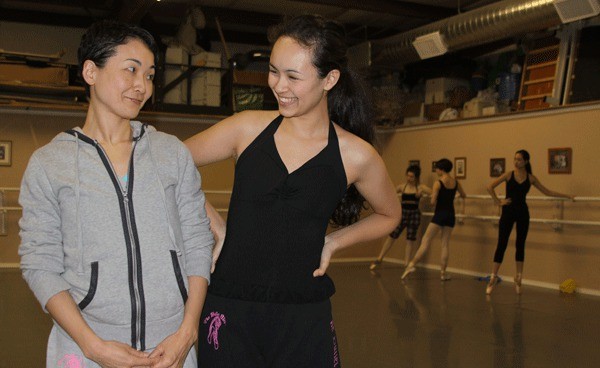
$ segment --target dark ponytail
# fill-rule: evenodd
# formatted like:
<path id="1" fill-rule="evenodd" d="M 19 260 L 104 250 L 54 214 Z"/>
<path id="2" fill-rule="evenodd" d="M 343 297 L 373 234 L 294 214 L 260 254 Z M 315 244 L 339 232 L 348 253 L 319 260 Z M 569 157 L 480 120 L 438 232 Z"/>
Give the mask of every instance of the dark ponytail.
<path id="1" fill-rule="evenodd" d="M 532 168 L 530 162 L 530 156 L 527 150 L 521 149 L 516 152 L 516 154 L 520 154 L 522 157 L 527 163 L 526 162 L 525 168 L 528 174 L 532 174 Z"/>
<path id="2" fill-rule="evenodd" d="M 321 78 L 325 78 L 330 71 L 337 69 L 340 73 L 339 79 L 335 86 L 328 92 L 328 112 L 331 120 L 339 125 L 344 129 L 372 144 L 374 140 L 374 129 L 371 118 L 372 114 L 371 106 L 366 89 L 360 77 L 348 67 L 346 35 L 344 28 L 340 23 L 326 19 L 318 15 L 301 15 L 288 20 L 272 28 L 269 33 L 269 39 L 273 43 L 279 38 L 283 36 L 292 38 L 302 45 L 310 48 L 313 52 L 313 64 L 316 68 Z M 331 224 L 345 226 L 357 221 L 360 217 L 360 212 L 365 206 L 365 200 L 355 187 L 350 185 L 331 218 Z"/>

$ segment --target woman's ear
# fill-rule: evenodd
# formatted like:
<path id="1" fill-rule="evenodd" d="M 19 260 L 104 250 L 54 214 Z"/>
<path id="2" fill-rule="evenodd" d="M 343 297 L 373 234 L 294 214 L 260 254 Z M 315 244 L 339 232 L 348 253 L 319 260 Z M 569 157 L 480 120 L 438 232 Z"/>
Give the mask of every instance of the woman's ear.
<path id="1" fill-rule="evenodd" d="M 93 86 L 95 83 L 97 75 L 97 69 L 98 69 L 96 65 L 93 61 L 89 60 L 86 60 L 83 65 L 82 70 L 82 77 L 87 84 L 91 86 Z"/>
<path id="2" fill-rule="evenodd" d="M 326 79 L 325 88 L 324 86 L 325 91 L 328 91 L 332 89 L 337 83 L 339 79 L 340 75 L 340 71 L 338 69 L 334 69 L 329 72 L 325 78 Z"/>

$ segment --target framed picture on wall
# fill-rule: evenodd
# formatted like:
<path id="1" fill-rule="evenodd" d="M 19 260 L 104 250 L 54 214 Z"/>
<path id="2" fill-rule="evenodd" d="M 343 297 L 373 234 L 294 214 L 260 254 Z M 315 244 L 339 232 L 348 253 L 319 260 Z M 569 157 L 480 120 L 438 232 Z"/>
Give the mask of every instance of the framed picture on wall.
<path id="1" fill-rule="evenodd" d="M 490 176 L 493 177 L 499 177 L 503 174 L 505 173 L 506 167 L 506 163 L 505 158 L 491 158 L 490 161 Z"/>
<path id="2" fill-rule="evenodd" d="M 12 142 L 10 141 L 0 141 L 0 166 L 11 166 L 12 160 Z"/>
<path id="3" fill-rule="evenodd" d="M 466 157 L 458 157 L 454 159 L 455 177 L 458 179 L 466 179 L 466 172 L 467 168 L 466 167 L 467 161 Z"/>
<path id="4" fill-rule="evenodd" d="M 551 174 L 570 174 L 572 170 L 572 148 L 569 147 L 565 148 L 548 148 L 548 172 Z"/>
<path id="5" fill-rule="evenodd" d="M 420 160 L 409 160 L 409 167 L 412 166 L 419 166 L 420 168 Z"/>
<path id="6" fill-rule="evenodd" d="M 433 174 L 434 172 L 435 174 L 436 166 L 437 161 L 432 161 L 432 166 L 431 170 Z"/>

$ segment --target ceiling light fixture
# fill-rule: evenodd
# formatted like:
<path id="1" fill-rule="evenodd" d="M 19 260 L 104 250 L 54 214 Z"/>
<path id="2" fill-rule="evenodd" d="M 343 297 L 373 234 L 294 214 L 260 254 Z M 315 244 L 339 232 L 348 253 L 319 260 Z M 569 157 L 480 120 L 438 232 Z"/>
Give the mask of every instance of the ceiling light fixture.
<path id="1" fill-rule="evenodd" d="M 443 36 L 439 31 L 427 34 L 417 37 L 412 43 L 415 49 L 419 55 L 421 59 L 425 59 L 430 58 L 441 55 L 447 53 L 448 49 L 447 45 Z"/>
<path id="2" fill-rule="evenodd" d="M 553 4 L 558 14 L 561 19 L 562 23 L 567 23 L 595 16 L 600 14 L 600 5 L 598 0 L 553 0 Z"/>

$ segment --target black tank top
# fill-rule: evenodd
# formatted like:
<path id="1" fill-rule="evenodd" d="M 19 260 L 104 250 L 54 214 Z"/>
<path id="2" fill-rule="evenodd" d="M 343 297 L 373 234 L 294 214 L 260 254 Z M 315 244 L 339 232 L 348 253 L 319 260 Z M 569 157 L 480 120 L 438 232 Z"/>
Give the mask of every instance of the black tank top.
<path id="1" fill-rule="evenodd" d="M 448 212 L 454 214 L 454 200 L 458 186 L 458 182 L 455 183 L 455 188 L 451 189 L 446 188 L 443 182 L 440 179 L 439 181 L 441 185 L 438 195 L 434 213 L 443 212 Z"/>
<path id="2" fill-rule="evenodd" d="M 506 183 L 506 199 L 510 198 L 511 200 L 510 206 L 514 208 L 521 208 L 527 206 L 526 201 L 526 196 L 531 186 L 529 179 L 529 174 L 527 174 L 527 178 L 521 183 L 518 183 L 514 177 L 514 171 L 512 171 L 510 179 Z"/>
<path id="3" fill-rule="evenodd" d="M 404 192 L 407 186 L 407 183 L 403 189 L 401 197 L 401 204 L 403 209 L 408 210 L 417 210 L 419 207 L 419 198 L 417 198 L 416 193 L 412 193 L 408 194 Z"/>
<path id="4" fill-rule="evenodd" d="M 318 267 L 329 220 L 336 207 L 345 194 L 347 182 L 334 125 L 330 123 L 327 146 L 295 171 L 289 173 L 276 148 L 274 136 L 283 118 L 279 116 L 247 147 L 237 160 L 232 194 L 227 221 L 227 231 L 224 245 L 211 280 L 209 292 L 215 295 L 244 300 L 280 303 L 305 303 L 325 300 L 335 293 L 333 282 L 327 275 L 315 278 L 312 274 Z"/>

